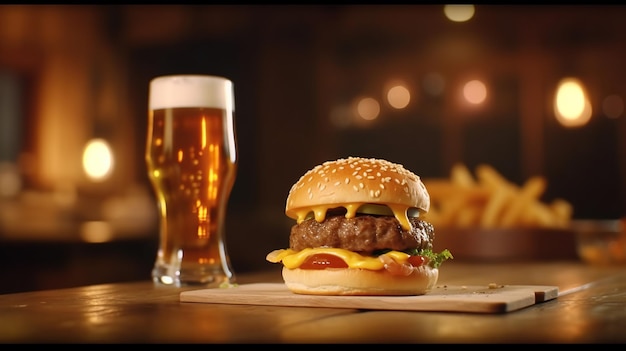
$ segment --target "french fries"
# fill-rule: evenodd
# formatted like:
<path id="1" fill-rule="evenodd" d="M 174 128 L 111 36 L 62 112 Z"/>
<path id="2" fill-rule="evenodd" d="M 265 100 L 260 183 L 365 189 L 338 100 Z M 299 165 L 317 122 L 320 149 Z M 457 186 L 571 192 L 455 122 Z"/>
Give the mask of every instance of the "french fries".
<path id="1" fill-rule="evenodd" d="M 563 199 L 556 199 L 549 204 L 542 202 L 541 197 L 548 186 L 545 178 L 538 176 L 531 177 L 521 186 L 516 185 L 505 178 L 491 166 L 483 164 L 476 167 L 474 177 L 465 165 L 460 163 L 454 165 L 451 169 L 449 178 L 422 179 L 431 197 L 431 209 L 424 217 L 436 227 L 471 227 L 494 228 L 533 227 L 564 228 L 568 226 L 572 218 L 573 208 L 569 202 Z"/>

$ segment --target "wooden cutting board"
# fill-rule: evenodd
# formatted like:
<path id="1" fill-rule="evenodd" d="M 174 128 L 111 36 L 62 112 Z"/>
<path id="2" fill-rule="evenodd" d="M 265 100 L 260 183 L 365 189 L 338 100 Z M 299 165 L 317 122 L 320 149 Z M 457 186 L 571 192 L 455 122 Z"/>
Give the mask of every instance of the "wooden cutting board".
<path id="1" fill-rule="evenodd" d="M 284 306 L 363 309 L 372 310 L 436 311 L 450 312 L 503 313 L 515 311 L 534 304 L 554 299 L 558 296 L 558 286 L 493 285 L 487 286 L 438 286 L 425 295 L 415 296 L 338 296 L 304 295 L 292 293 L 286 287 L 284 283 L 256 283 L 239 285 L 228 288 L 215 288 L 185 291 L 180 294 L 180 302 L 224 304 Z"/>

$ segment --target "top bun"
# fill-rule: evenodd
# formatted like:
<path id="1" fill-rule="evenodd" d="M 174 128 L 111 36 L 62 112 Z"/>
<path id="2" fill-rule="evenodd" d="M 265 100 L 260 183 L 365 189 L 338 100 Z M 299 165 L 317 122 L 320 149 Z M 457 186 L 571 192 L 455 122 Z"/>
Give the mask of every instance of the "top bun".
<path id="1" fill-rule="evenodd" d="M 330 208 L 332 204 L 342 205 L 364 203 L 385 205 L 400 208 L 416 208 L 424 212 L 428 212 L 430 205 L 430 197 L 424 185 L 419 177 L 399 164 L 380 159 L 353 157 L 324 162 L 305 173 L 291 188 L 287 199 L 285 213 L 292 218 L 298 218 L 298 213 L 303 209 L 311 209 L 315 211 L 316 206 Z"/>

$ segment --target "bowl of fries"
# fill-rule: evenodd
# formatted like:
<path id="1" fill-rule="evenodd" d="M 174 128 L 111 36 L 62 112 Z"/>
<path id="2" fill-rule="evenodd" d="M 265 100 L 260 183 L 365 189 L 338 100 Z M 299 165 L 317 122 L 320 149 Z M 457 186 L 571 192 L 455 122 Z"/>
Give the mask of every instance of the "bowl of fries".
<path id="1" fill-rule="evenodd" d="M 440 250 L 447 249 L 451 251 L 455 261 L 498 262 L 537 261 L 579 260 L 577 249 L 576 232 L 572 230 L 551 228 L 495 228 L 491 229 L 477 228 L 444 228 L 435 231 L 437 238 L 434 242 L 434 250 Z"/>
<path id="2" fill-rule="evenodd" d="M 591 264 L 598 265 L 626 264 L 626 218 L 623 219 L 591 220 L 577 220 L 573 221 L 573 227 L 576 228 L 577 238 L 577 248 L 580 258 L 584 261 Z"/>
<path id="3" fill-rule="evenodd" d="M 423 217 L 435 227 L 435 250 L 448 248 L 457 260 L 497 260 L 502 261 L 578 259 L 576 229 L 572 227 L 573 206 L 565 199 L 555 199 L 548 203 L 540 199 L 547 186 L 546 178 L 539 176 L 530 177 L 521 185 L 515 184 L 504 177 L 494 168 L 486 164 L 478 165 L 473 174 L 464 164 L 456 164 L 451 168 L 450 178 L 422 179 L 431 196 L 431 209 Z"/>

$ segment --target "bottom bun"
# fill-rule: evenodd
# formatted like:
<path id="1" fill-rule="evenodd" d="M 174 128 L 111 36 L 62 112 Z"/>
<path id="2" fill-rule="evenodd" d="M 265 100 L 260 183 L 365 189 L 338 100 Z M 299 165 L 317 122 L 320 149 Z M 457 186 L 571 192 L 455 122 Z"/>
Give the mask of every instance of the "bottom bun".
<path id="1" fill-rule="evenodd" d="M 389 274 L 386 270 L 374 271 L 364 269 L 332 268 L 320 270 L 290 269 L 283 267 L 282 274 L 285 283 L 288 289 L 295 293 L 313 295 L 375 295 L 379 296 L 388 295 L 421 295 L 426 293 L 434 287 L 438 279 L 438 269 L 425 265 L 417 268 L 412 274 L 405 276 Z"/>

